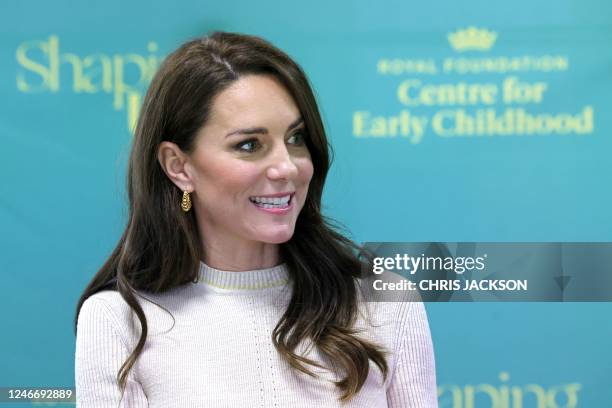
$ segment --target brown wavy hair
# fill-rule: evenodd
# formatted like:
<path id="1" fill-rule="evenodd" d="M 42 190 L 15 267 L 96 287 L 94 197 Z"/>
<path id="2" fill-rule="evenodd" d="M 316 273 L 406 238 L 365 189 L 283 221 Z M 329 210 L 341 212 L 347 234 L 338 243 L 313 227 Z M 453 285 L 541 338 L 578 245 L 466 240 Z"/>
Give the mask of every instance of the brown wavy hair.
<path id="1" fill-rule="evenodd" d="M 75 317 L 75 334 L 80 310 L 87 297 L 105 289 L 116 289 L 140 320 L 141 334 L 138 343 L 117 374 L 117 379 L 123 394 L 126 386 L 128 373 L 143 350 L 147 335 L 147 322 L 142 308 L 136 298 L 136 291 L 162 292 L 190 282 L 197 282 L 202 249 L 194 212 L 183 213 L 179 205 L 182 193 L 165 175 L 156 157 L 161 141 L 174 141 L 185 153 L 193 152 L 195 134 L 207 121 L 214 97 L 242 76 L 249 74 L 273 74 L 291 94 L 305 121 L 306 143 L 312 159 L 314 170 L 305 204 L 297 219 L 294 234 L 290 240 L 280 245 L 280 256 L 287 265 L 293 289 L 288 307 L 272 332 L 271 340 L 283 359 L 293 368 L 314 377 L 308 366 L 326 367 L 297 353 L 296 348 L 302 340 L 309 339 L 334 368 L 342 370 L 342 379 L 334 383 L 341 391 L 341 401 L 347 401 L 360 391 L 369 373 L 370 361 L 377 365 L 386 380 L 388 373 L 385 350 L 373 343 L 360 338 L 353 326 L 357 317 L 358 289 L 356 279 L 361 277 L 364 251 L 338 231 L 338 224 L 321 214 L 321 198 L 333 151 L 328 144 L 318 107 L 307 78 L 301 67 L 285 53 L 261 38 L 243 34 L 215 31 L 207 36 L 186 42 L 165 59 L 152 81 L 145 97 L 135 132 L 127 173 L 129 216 L 126 227 L 115 249 L 88 285 L 79 300 Z"/>

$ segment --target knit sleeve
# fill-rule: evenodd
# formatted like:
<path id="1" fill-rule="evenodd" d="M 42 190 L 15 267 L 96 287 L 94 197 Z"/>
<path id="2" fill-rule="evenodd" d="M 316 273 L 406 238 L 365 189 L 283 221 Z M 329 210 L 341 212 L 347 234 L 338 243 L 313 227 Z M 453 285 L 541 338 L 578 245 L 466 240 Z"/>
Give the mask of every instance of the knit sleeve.
<path id="1" fill-rule="evenodd" d="M 120 334 L 116 318 L 107 302 L 102 299 L 88 298 L 83 304 L 78 317 L 75 359 L 75 372 L 76 402 L 77 408 L 120 407 L 140 408 L 148 406 L 147 398 L 140 384 L 134 378 L 132 369 L 128 378 L 126 389 L 122 399 L 117 377 L 117 372 L 130 353 L 125 341 Z"/>
<path id="2" fill-rule="evenodd" d="M 422 302 L 407 302 L 406 315 L 400 318 L 402 325 L 399 329 L 399 340 L 397 358 L 387 392 L 388 408 L 438 408 L 436 381 L 435 364 L 432 341 L 425 308 Z"/>

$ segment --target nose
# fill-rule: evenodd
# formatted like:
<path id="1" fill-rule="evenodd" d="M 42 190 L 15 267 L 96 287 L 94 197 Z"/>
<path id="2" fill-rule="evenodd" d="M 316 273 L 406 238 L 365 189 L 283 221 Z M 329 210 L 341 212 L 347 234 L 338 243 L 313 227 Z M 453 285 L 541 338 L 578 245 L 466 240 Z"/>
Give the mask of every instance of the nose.
<path id="1" fill-rule="evenodd" d="M 282 179 L 288 180 L 296 177 L 298 173 L 298 169 L 286 147 L 283 146 L 273 155 L 271 164 L 268 167 L 266 172 L 268 177 L 273 180 Z"/>

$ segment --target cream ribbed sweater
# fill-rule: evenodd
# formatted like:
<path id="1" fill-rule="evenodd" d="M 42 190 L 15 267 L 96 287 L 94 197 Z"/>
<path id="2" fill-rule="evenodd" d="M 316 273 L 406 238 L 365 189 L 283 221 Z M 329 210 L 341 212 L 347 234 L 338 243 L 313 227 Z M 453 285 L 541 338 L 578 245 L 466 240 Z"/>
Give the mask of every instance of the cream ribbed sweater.
<path id="1" fill-rule="evenodd" d="M 77 407 L 157 407 L 162 408 L 181 407 L 260 407 L 264 408 L 377 407 L 437 407 L 436 381 L 432 342 L 424 306 L 419 302 L 361 302 L 357 327 L 365 329 L 361 337 L 372 340 L 392 353 L 387 358 L 390 374 L 384 383 L 378 367 L 371 362 L 369 375 L 361 391 L 347 403 L 338 402 L 339 393 L 330 381 L 339 378 L 330 371 L 312 368 L 321 378 L 316 380 L 290 368 L 279 355 L 271 342 L 271 333 L 288 304 L 291 289 L 285 264 L 266 269 L 239 272 L 221 271 L 201 263 L 200 280 L 161 294 L 141 294 L 166 308 L 172 315 L 148 301 L 139 299 L 147 318 L 149 332 L 144 350 L 130 374 L 126 391 L 120 405 L 116 373 L 136 344 L 141 326 L 117 291 L 102 291 L 85 300 L 78 318 L 75 362 Z M 309 352 L 303 344 L 298 350 L 328 366 L 314 347 Z"/>

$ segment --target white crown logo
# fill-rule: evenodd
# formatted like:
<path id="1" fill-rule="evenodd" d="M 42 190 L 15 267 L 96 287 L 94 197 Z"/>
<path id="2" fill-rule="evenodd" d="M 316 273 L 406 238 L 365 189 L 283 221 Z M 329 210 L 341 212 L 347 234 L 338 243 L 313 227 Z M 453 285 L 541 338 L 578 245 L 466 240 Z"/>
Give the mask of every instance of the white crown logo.
<path id="1" fill-rule="evenodd" d="M 449 33 L 447 37 L 452 48 L 459 52 L 471 50 L 482 51 L 487 51 L 493 46 L 497 38 L 497 33 L 483 28 L 482 29 L 471 26 L 465 29 L 460 29 L 453 33 Z"/>

